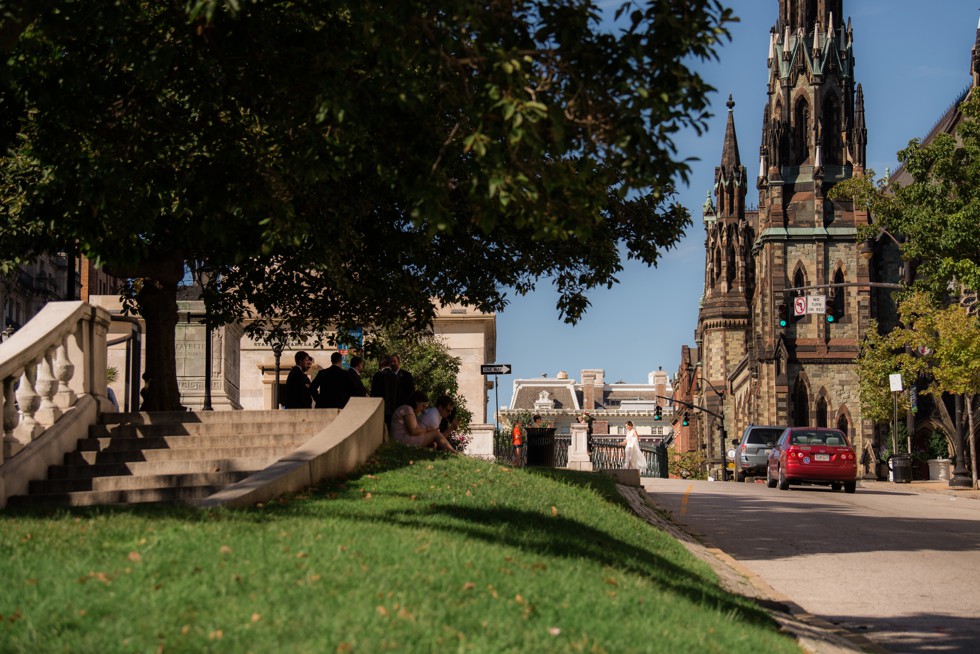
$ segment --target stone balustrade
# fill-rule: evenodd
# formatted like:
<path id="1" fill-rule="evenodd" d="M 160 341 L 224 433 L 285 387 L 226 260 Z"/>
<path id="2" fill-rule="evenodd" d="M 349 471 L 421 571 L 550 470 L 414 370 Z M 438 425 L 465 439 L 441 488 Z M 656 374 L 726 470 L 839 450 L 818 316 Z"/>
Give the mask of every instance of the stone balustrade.
<path id="1" fill-rule="evenodd" d="M 34 458 L 30 469 L 42 466 L 66 447 L 74 448 L 77 433 L 81 437 L 101 411 L 111 406 L 106 394 L 106 336 L 110 319 L 108 312 L 79 301 L 49 303 L 29 322 L 0 345 L 0 381 L 2 385 L 2 417 L 3 439 L 0 455 L 0 501 L 12 493 L 11 479 L 28 470 L 14 470 L 19 459 Z M 66 423 L 82 419 L 83 425 L 52 430 L 64 418 Z M 31 449 L 46 449 L 47 454 L 39 458 L 30 456 Z M 81 412 L 74 411 L 82 404 L 85 410 Z M 44 446 L 34 447 L 42 441 Z"/>

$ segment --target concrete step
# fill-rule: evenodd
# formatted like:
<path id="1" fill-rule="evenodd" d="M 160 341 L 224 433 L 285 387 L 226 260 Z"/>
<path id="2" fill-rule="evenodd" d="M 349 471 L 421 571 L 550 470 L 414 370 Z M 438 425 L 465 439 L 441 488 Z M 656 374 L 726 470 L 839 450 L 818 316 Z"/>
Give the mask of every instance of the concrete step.
<path id="1" fill-rule="evenodd" d="M 199 460 L 267 457 L 276 459 L 292 451 L 294 447 L 287 445 L 281 446 L 195 448 L 161 449 L 146 449 L 127 451 L 76 451 L 66 454 L 64 458 L 64 465 L 104 464 L 136 462 L 190 461 Z"/>
<path id="2" fill-rule="evenodd" d="M 8 499 L 8 506 L 17 507 L 50 508 L 114 505 L 186 502 L 207 497 L 222 489 L 223 485 L 206 486 L 96 491 L 86 491 L 52 494 L 15 496 Z"/>
<path id="3" fill-rule="evenodd" d="M 139 437 L 112 437 L 79 439 L 77 448 L 79 452 L 93 452 L 132 451 L 155 449 L 175 449 L 238 448 L 267 446 L 286 447 L 298 447 L 309 440 L 313 434 L 292 433 L 288 434 L 215 435 L 208 434 L 191 436 L 181 435 L 170 435 Z"/>
<path id="4" fill-rule="evenodd" d="M 100 420 L 103 425 L 132 424 L 147 425 L 204 423 L 209 424 L 242 424 L 248 422 L 262 422 L 279 424 L 309 422 L 328 422 L 340 414 L 338 409 L 307 409 L 309 410 L 251 411 L 246 412 L 238 411 L 155 412 L 105 413 L 100 416 Z"/>
<path id="5" fill-rule="evenodd" d="M 166 461 L 147 461 L 51 466 L 48 471 L 48 479 L 80 479 L 107 476 L 137 476 L 241 471 L 250 472 L 262 470 L 281 458 L 266 456 L 223 459 L 182 460 Z"/>
<path id="6" fill-rule="evenodd" d="M 202 486 L 214 486 L 223 487 L 237 482 L 249 476 L 253 471 L 232 471 L 230 472 L 201 472 L 181 474 L 152 474 L 129 476 L 106 476 L 87 478 L 55 479 L 34 481 L 30 482 L 29 491 L 30 495 L 50 495 L 89 491 L 101 492 L 105 491 L 197 487 Z"/>
<path id="7" fill-rule="evenodd" d="M 93 438 L 108 438 L 113 437 L 130 438 L 208 434 L 217 436 L 224 435 L 256 435 L 301 434 L 311 435 L 326 427 L 330 422 L 291 422 L 281 423 L 268 421 L 264 422 L 249 422 L 238 423 L 193 423 L 171 424 L 138 424 L 128 423 L 109 425 L 98 425 L 90 427 L 89 436 Z"/>

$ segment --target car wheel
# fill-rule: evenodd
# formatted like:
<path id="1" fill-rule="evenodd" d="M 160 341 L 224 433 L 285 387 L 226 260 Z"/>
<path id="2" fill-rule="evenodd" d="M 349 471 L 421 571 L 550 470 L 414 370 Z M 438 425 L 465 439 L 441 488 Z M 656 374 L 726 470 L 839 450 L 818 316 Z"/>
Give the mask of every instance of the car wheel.
<path id="1" fill-rule="evenodd" d="M 777 484 L 776 480 L 772 478 L 771 471 L 770 467 L 767 464 L 766 475 L 766 483 L 768 488 L 775 488 Z"/>
<path id="2" fill-rule="evenodd" d="M 844 492 L 851 494 L 855 493 L 856 489 L 856 481 L 844 482 Z"/>
<path id="3" fill-rule="evenodd" d="M 781 466 L 778 473 L 778 489 L 784 491 L 789 489 L 789 480 L 785 476 Z"/>
<path id="4" fill-rule="evenodd" d="M 831 489 L 836 492 L 841 490 L 842 485 L 838 482 L 834 482 L 832 483 L 831 484 Z"/>

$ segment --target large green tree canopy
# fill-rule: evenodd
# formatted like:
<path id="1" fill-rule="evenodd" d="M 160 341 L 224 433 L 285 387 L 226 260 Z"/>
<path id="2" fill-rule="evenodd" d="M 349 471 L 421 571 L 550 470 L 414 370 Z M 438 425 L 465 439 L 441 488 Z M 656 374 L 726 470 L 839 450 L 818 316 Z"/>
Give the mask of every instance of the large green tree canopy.
<path id="1" fill-rule="evenodd" d="M 652 264 L 681 237 L 690 217 L 673 199 L 673 185 L 688 172 L 671 139 L 680 129 L 705 127 L 708 87 L 691 66 L 714 55 L 732 15 L 715 0 L 657 0 L 623 4 L 612 23 L 591 0 L 481 1 L 468 0 L 326 1 L 171 0 L 123 2 L 0 0 L 0 44 L 8 61 L 0 78 L 0 260 L 7 267 L 43 251 L 73 245 L 117 274 L 140 279 L 135 297 L 148 324 L 148 373 L 153 381 L 148 409 L 179 407 L 173 363 L 174 291 L 188 260 L 211 272 L 208 301 L 217 319 L 257 316 L 256 331 L 287 323 L 296 331 L 315 334 L 336 326 L 387 324 L 393 317 L 423 326 L 432 318 L 432 298 L 499 311 L 510 292 L 527 293 L 542 276 L 553 280 L 559 292 L 558 311 L 573 322 L 587 309 L 590 290 L 615 283 L 624 255 Z"/>

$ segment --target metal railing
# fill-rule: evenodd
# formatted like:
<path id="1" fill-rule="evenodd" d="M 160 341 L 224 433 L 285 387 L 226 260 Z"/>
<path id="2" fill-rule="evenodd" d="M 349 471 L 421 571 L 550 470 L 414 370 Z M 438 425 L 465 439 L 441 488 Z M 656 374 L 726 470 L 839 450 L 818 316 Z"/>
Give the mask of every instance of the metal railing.
<path id="1" fill-rule="evenodd" d="M 593 436 L 590 440 L 590 460 L 594 470 L 598 471 L 625 468 L 625 447 L 618 444 L 622 441 L 623 436 Z M 640 471 L 640 477 L 667 478 L 666 448 L 658 438 L 645 441 L 641 439 L 640 447 L 644 454 L 647 462 L 646 468 Z M 515 451 L 509 434 L 496 431 L 494 441 L 494 455 L 497 460 L 504 463 L 515 463 Z M 568 452 L 571 441 L 570 434 L 556 434 L 554 438 L 554 467 L 559 468 L 568 467 Z M 521 465 L 527 465 L 527 446 L 522 448 Z"/>

